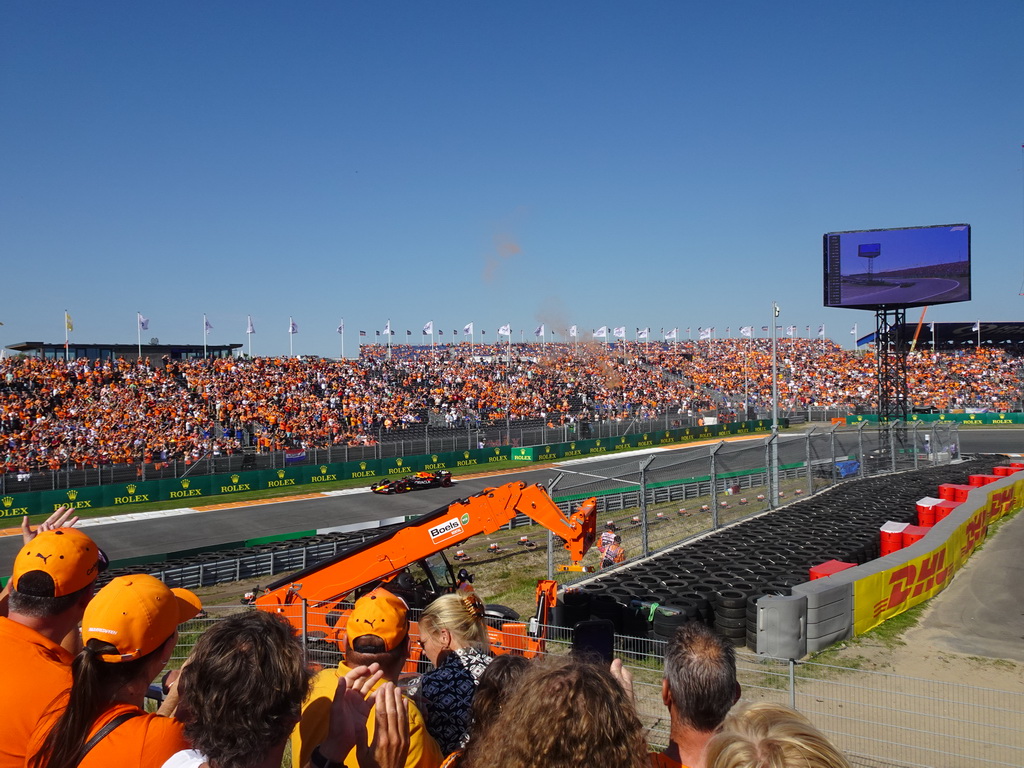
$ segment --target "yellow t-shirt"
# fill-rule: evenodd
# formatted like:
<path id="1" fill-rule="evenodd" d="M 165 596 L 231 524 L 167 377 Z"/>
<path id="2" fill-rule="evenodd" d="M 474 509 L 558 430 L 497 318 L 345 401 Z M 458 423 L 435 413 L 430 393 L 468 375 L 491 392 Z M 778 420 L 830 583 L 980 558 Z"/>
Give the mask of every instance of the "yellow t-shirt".
<path id="1" fill-rule="evenodd" d="M 351 670 L 343 664 L 339 664 L 338 668 L 321 670 L 314 678 L 310 694 L 303 705 L 300 722 L 291 735 L 292 766 L 303 766 L 307 763 L 314 748 L 327 737 L 330 710 L 339 680 Z M 443 757 L 436 742 L 426 730 L 422 714 L 410 700 L 408 711 L 410 742 L 406 768 L 439 768 Z M 371 709 L 367 726 L 367 738 L 372 743 L 375 724 L 375 709 Z M 343 762 L 347 768 L 359 768 L 354 747 Z M 374 691 L 383 684 L 383 680 L 374 687 Z"/>

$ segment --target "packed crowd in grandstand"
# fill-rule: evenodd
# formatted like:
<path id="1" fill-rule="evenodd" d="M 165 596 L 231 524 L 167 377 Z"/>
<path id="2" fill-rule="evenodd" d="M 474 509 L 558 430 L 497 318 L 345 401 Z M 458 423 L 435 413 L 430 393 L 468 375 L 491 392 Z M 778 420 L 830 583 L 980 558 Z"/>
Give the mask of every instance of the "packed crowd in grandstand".
<path id="1" fill-rule="evenodd" d="M 771 405 L 771 353 L 768 339 L 725 339 L 672 343 L 460 345 L 417 347 L 365 345 L 357 359 L 246 358 L 195 360 L 69 360 L 15 357 L 0 360 L 0 471 L 19 472 L 108 464 L 184 460 L 235 452 L 249 444 L 262 451 L 366 443 L 398 437 L 409 426 L 423 422 L 457 428 L 500 421 L 540 420 L 554 426 L 577 422 L 715 411 L 722 420 L 741 418 L 745 401 L 752 409 L 766 411 Z M 909 388 L 914 404 L 945 410 L 972 408 L 1006 410 L 1019 409 L 1021 358 L 995 346 L 961 351 L 911 354 L 908 363 Z M 818 406 L 842 410 L 873 409 L 876 397 L 875 354 L 850 351 L 824 340 L 784 339 L 778 343 L 780 411 L 791 412 Z"/>

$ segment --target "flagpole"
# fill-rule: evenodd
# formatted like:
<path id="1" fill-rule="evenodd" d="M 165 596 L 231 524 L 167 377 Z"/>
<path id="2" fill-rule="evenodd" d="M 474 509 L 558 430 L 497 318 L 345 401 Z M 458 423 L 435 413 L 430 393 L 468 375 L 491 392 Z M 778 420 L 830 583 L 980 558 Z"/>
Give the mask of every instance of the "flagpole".
<path id="1" fill-rule="evenodd" d="M 853 345 L 853 350 L 856 351 L 857 349 L 858 334 L 857 331 L 858 326 L 857 323 L 854 323 L 853 330 L 853 338 L 854 336 Z"/>
<path id="2" fill-rule="evenodd" d="M 137 365 L 141 358 L 141 313 L 137 313 Z"/>
<path id="3" fill-rule="evenodd" d="M 203 317 L 203 345 L 204 353 L 203 355 L 204 361 L 207 357 L 207 337 L 208 333 L 207 328 L 207 316 L 204 312 Z"/>
<path id="4" fill-rule="evenodd" d="M 289 357 L 294 357 L 293 352 L 293 337 L 294 335 L 291 331 L 293 319 L 292 316 L 289 316 L 289 327 L 288 331 L 289 339 Z"/>
<path id="5" fill-rule="evenodd" d="M 65 310 L 65 323 L 64 321 L 65 329 L 65 362 L 67 363 L 69 359 L 69 352 L 68 348 L 69 344 L 69 339 L 68 334 L 69 332 L 68 327 L 69 323 L 68 322 L 69 314 L 66 308 Z"/>
<path id="6" fill-rule="evenodd" d="M 247 315 L 247 329 L 248 355 L 251 361 L 252 358 L 251 341 L 252 332 L 252 328 L 251 315 Z"/>
<path id="7" fill-rule="evenodd" d="M 342 317 L 341 324 L 341 357 L 343 361 L 345 358 L 345 331 L 344 320 Z"/>

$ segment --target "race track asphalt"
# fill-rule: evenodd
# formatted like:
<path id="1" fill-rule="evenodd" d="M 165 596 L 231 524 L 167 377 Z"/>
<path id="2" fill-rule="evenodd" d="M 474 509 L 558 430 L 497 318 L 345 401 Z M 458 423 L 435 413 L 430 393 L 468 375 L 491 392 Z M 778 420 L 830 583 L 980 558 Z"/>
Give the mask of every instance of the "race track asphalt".
<path id="1" fill-rule="evenodd" d="M 351 492 L 335 496 L 317 495 L 265 503 L 226 506 L 222 508 L 136 520 L 126 518 L 89 524 L 86 530 L 113 560 L 193 549 L 264 536 L 382 521 L 425 513 L 492 486 L 516 480 L 547 485 L 560 471 L 555 466 L 494 476 L 460 479 L 454 487 L 390 496 Z M 958 653 L 1024 661 L 1024 560 L 1019 556 L 1024 549 L 1024 514 L 1006 523 L 935 601 L 919 627 L 943 647 Z M 1024 453 L 1024 430 L 972 430 L 961 433 L 962 453 Z M 615 467 L 642 458 L 620 456 L 572 468 L 580 472 L 616 474 Z M 9 573 L 21 538 L 7 535 L 0 540 L 0 572 Z M 690 446 L 680 451 L 708 450 L 707 446 Z"/>

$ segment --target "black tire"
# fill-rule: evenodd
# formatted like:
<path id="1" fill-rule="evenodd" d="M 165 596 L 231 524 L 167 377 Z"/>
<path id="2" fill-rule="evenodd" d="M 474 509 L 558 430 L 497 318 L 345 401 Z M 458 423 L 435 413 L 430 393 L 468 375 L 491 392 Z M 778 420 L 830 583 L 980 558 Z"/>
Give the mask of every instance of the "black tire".
<path id="1" fill-rule="evenodd" d="M 744 618 L 747 616 L 747 608 L 731 608 L 724 606 L 718 606 L 714 611 L 717 616 L 733 619 Z"/>
<path id="2" fill-rule="evenodd" d="M 732 629 L 742 629 L 745 633 L 747 621 L 745 616 L 741 618 L 733 618 L 723 617 L 716 615 L 715 620 L 716 628 L 721 627 Z"/>
<path id="3" fill-rule="evenodd" d="M 486 604 L 484 607 L 484 616 L 490 618 L 498 618 L 509 621 L 516 621 L 521 618 L 520 614 L 512 608 L 499 604 Z"/>

